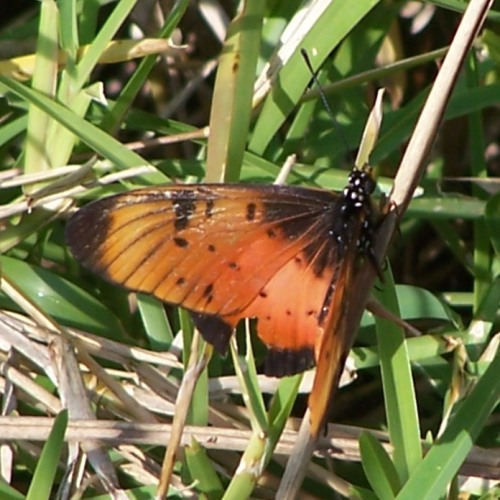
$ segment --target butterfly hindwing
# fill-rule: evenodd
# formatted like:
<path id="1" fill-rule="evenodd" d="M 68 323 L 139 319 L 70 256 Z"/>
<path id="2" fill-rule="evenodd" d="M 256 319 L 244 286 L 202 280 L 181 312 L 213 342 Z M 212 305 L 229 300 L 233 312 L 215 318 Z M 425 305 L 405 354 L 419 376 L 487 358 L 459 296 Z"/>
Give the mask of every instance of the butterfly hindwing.
<path id="1" fill-rule="evenodd" d="M 242 317 L 256 317 L 259 336 L 270 349 L 267 372 L 279 375 L 297 372 L 312 366 L 318 341 L 318 320 L 332 279 L 341 259 L 341 245 L 332 244 L 332 225 L 342 202 L 341 196 L 327 191 L 283 186 L 218 185 L 166 186 L 142 189 L 110 197 L 91 203 L 76 213 L 68 223 L 67 238 L 73 254 L 87 267 L 110 281 L 132 290 L 151 294 L 163 301 L 180 305 L 194 312 L 195 322 L 204 336 L 221 352 L 225 350 L 231 331 Z"/>
<path id="2" fill-rule="evenodd" d="M 266 361 L 265 372 L 276 376 L 303 371 L 314 366 L 319 343 L 318 320 L 337 265 L 336 252 L 323 246 L 318 239 L 311 244 L 317 246 L 317 255 L 309 255 L 303 250 L 281 268 L 271 279 L 243 313 L 244 317 L 258 317 L 258 335 L 270 349 Z M 331 256 L 328 266 L 321 267 L 321 273 L 318 261 L 326 250 Z"/>
<path id="3" fill-rule="evenodd" d="M 352 299 L 351 295 L 353 291 L 351 285 L 353 280 L 356 261 L 356 246 L 357 238 L 352 238 L 350 248 L 338 269 L 333 281 L 334 285 L 327 296 L 324 316 L 319 320 L 320 338 L 316 359 L 317 367 L 313 384 L 308 403 L 310 411 L 310 432 L 316 439 L 322 430 L 327 417 L 334 391 L 337 386 L 350 346 L 352 335 L 348 328 L 349 313 L 349 304 Z M 360 219 L 352 230 L 358 235 L 362 222 Z"/>

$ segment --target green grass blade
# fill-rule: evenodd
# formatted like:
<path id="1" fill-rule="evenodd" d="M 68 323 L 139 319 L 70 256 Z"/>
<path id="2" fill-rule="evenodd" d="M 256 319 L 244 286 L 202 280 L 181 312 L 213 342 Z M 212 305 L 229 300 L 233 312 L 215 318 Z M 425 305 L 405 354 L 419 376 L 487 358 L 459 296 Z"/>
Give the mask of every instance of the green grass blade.
<path id="1" fill-rule="evenodd" d="M 22 133 L 26 129 L 27 123 L 27 116 L 20 116 L 9 122 L 3 125 L 0 129 L 0 145 L 4 145 L 14 138 L 16 136 Z"/>
<path id="2" fill-rule="evenodd" d="M 267 462 L 271 459 L 273 451 L 289 418 L 296 400 L 299 388 L 303 377 L 299 374 L 290 377 L 286 377 L 280 381 L 278 388 L 274 394 L 271 403 L 268 413 L 269 425 L 269 446 L 267 452 L 268 453 Z"/>
<path id="3" fill-rule="evenodd" d="M 121 143 L 90 123 L 80 117 L 69 109 L 38 92 L 16 81 L 0 76 L 0 84 L 2 84 L 15 94 L 38 107 L 63 125 L 77 136 L 96 152 L 107 158 L 121 168 L 143 165 L 146 163 L 140 156 L 124 147 Z"/>
<path id="4" fill-rule="evenodd" d="M 300 53 L 301 48 L 306 49 L 311 56 L 314 67 L 319 67 L 328 55 L 366 14 L 379 3 L 375 0 L 366 0 L 355 2 L 343 0 L 330 3 L 313 23 L 308 31 L 303 36 L 300 46 L 291 46 L 296 41 L 292 39 L 289 43 L 292 54 L 280 71 L 273 93 L 267 98 L 259 115 L 249 147 L 250 150 L 257 154 L 262 154 L 265 150 L 288 114 L 293 110 L 302 96 L 311 78 Z"/>
<path id="5" fill-rule="evenodd" d="M 497 354 L 474 388 L 463 401 L 460 407 L 452 418 L 447 428 L 442 435 L 431 448 L 398 495 L 398 500 L 412 500 L 416 498 L 423 500 L 433 500 L 444 495 L 447 485 L 451 482 L 466 458 L 491 413 L 500 401 L 500 379 L 498 375 L 500 371 L 500 356 Z"/>
<path id="6" fill-rule="evenodd" d="M 120 0 L 116 5 L 113 11 L 106 20 L 104 24 L 95 37 L 82 58 L 79 62 L 76 69 L 77 73 L 74 83 L 74 90 L 78 90 L 82 89 L 97 64 L 102 53 L 118 31 L 129 14 L 136 4 L 136 0 Z"/>
<path id="7" fill-rule="evenodd" d="M 267 432 L 268 428 L 268 420 L 262 395 L 259 387 L 253 352 L 250 342 L 250 336 L 248 331 L 249 325 L 247 321 L 246 325 L 247 333 L 246 337 L 247 341 L 247 352 L 245 357 L 238 355 L 237 350 L 233 341 L 230 343 L 230 347 L 233 363 L 242 391 L 242 395 L 246 406 L 249 412 L 249 417 L 252 429 L 256 432 Z"/>
<path id="8" fill-rule="evenodd" d="M 101 335 L 113 334 L 116 340 L 122 340 L 122 333 L 123 329 L 117 318 L 102 303 L 85 291 L 51 271 L 7 256 L 1 256 L 0 261 L 3 275 L 18 287 L 20 291 L 42 310 L 64 324 Z M 12 308 L 11 302 L 2 302 L 4 306 Z"/>
<path id="9" fill-rule="evenodd" d="M 401 486 L 397 471 L 389 456 L 377 439 L 367 432 L 363 432 L 359 439 L 361 457 L 363 468 L 373 490 L 379 499 L 390 499 L 395 497 Z"/>
<path id="10" fill-rule="evenodd" d="M 36 53 L 35 68 L 31 86 L 46 96 L 54 96 L 56 89 L 58 61 L 58 27 L 59 23 L 58 10 L 54 0 L 43 0 L 41 4 L 40 25 Z M 26 174 L 49 170 L 52 166 L 46 153 L 48 146 L 47 137 L 50 120 L 50 115 L 31 101 L 29 108 L 27 134 L 27 140 L 25 154 L 24 170 Z M 37 186 L 29 186 L 28 192 L 35 190 Z"/>
<path id="11" fill-rule="evenodd" d="M 238 181 L 250 123 L 252 98 L 256 72 L 256 67 L 259 53 L 263 12 L 266 3 L 262 0 L 249 0 L 242 3 L 244 7 L 229 28 L 226 41 L 219 62 L 210 117 L 210 133 L 208 145 L 206 180 L 210 182 Z"/>
<path id="12" fill-rule="evenodd" d="M 118 98 L 110 107 L 109 113 L 106 114 L 102 122 L 102 128 L 109 131 L 113 130 L 123 119 L 126 112 L 144 84 L 148 76 L 153 68 L 157 58 L 156 56 L 149 56 L 142 59 L 134 73 L 125 84 Z M 189 5 L 189 0 L 177 0 L 173 6 L 169 16 L 158 37 L 168 39 L 183 17 Z"/>
<path id="13" fill-rule="evenodd" d="M 19 492 L 4 481 L 3 478 L 0 478 L 0 495 L 2 499 L 7 500 L 22 500 L 26 498 L 23 494 L 19 493 Z"/>
<path id="14" fill-rule="evenodd" d="M 491 280 L 490 275 L 491 258 L 490 251 L 490 242 L 486 228 L 486 223 L 483 218 L 474 223 L 474 311 L 476 311 L 486 292 Z M 468 115 L 469 135 L 471 162 L 471 167 L 470 176 L 485 178 L 489 175 L 484 153 L 485 149 L 485 132 L 483 126 L 483 117 L 479 110 Z M 469 88 L 477 88 L 481 77 L 479 73 L 479 62 L 474 51 L 472 51 L 467 58 L 467 63 L 465 67 L 466 82 Z M 488 197 L 481 188 L 473 185 L 472 191 L 476 198 L 484 199 Z"/>
<path id="15" fill-rule="evenodd" d="M 500 256 L 500 232 L 497 230 L 500 226 L 500 193 L 491 197 L 486 206 L 485 213 L 486 219 L 486 223 L 490 240 L 497 255 L 497 257 Z"/>
<path id="16" fill-rule="evenodd" d="M 44 445 L 26 498 L 28 500 L 42 500 L 51 498 L 51 493 L 55 476 L 64 444 L 64 436 L 66 431 L 68 420 L 68 415 L 67 410 L 63 410 L 56 417 L 51 431 L 47 440 Z"/>
<path id="17" fill-rule="evenodd" d="M 152 296 L 141 294 L 137 294 L 137 301 L 143 324 L 147 334 L 151 348 L 158 351 L 166 350 L 171 344 L 174 338 L 174 335 L 163 304 Z"/>
<path id="18" fill-rule="evenodd" d="M 256 482 L 261 473 L 262 462 L 266 446 L 266 436 L 261 432 L 254 432 L 242 457 L 237 470 L 223 497 L 224 500 L 242 500 L 249 497 L 252 492 Z"/>
<path id="19" fill-rule="evenodd" d="M 77 0 L 67 0 L 58 3 L 60 14 L 60 41 L 61 49 L 67 53 L 70 59 L 75 60 L 79 46 L 78 30 L 77 25 L 78 15 L 77 4 Z"/>
<path id="20" fill-rule="evenodd" d="M 418 415 L 408 353 L 403 330 L 392 322 L 381 318 L 376 318 L 377 339 L 384 392 L 384 398 L 391 443 L 394 448 L 393 459 L 400 478 L 401 484 L 405 482 L 420 461 L 422 456 Z M 387 309 L 394 314 L 399 315 L 399 308 L 392 275 L 389 267 L 384 274 L 386 282 L 380 291 L 374 290 L 375 297 L 379 299 Z"/>
<path id="21" fill-rule="evenodd" d="M 450 310 L 433 294 L 425 289 L 409 285 L 396 285 L 396 291 L 402 319 L 409 321 L 424 318 L 431 318 L 443 321 L 451 321 Z"/>
<path id="22" fill-rule="evenodd" d="M 197 490 L 209 498 L 219 498 L 223 495 L 224 489 L 223 485 L 218 476 L 211 461 L 206 452 L 194 438 L 191 443 L 184 448 L 185 456 L 191 479 L 197 482 Z"/>

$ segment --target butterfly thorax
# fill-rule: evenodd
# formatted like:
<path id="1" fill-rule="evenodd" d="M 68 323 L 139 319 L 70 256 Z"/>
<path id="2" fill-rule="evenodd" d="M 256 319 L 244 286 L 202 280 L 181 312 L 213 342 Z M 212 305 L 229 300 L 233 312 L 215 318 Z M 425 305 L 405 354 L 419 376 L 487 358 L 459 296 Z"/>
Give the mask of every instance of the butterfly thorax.
<path id="1" fill-rule="evenodd" d="M 353 261 L 357 257 L 366 257 L 372 262 L 376 263 L 373 251 L 373 235 L 374 231 L 373 212 L 373 205 L 370 195 L 374 191 L 376 184 L 369 170 L 355 170 L 350 173 L 348 184 L 341 193 L 338 209 L 331 212 L 331 223 L 329 233 L 334 243 L 330 248 L 330 259 L 334 267 L 334 273 L 318 319 L 322 325 L 330 307 L 337 282 L 341 274 L 345 272 L 343 265 L 349 261 Z"/>
<path id="2" fill-rule="evenodd" d="M 365 256 L 372 252 L 373 229 L 373 204 L 370 196 L 373 192 L 376 186 L 375 180 L 373 178 L 370 171 L 364 170 L 353 170 L 350 175 L 348 184 L 344 189 L 342 193 L 342 200 L 340 208 L 341 220 L 341 224 L 334 224 L 332 234 L 339 245 L 339 252 L 342 254 L 346 251 L 353 237 L 357 238 L 356 247 L 357 253 Z M 355 229 L 357 225 L 360 225 L 359 229 Z"/>

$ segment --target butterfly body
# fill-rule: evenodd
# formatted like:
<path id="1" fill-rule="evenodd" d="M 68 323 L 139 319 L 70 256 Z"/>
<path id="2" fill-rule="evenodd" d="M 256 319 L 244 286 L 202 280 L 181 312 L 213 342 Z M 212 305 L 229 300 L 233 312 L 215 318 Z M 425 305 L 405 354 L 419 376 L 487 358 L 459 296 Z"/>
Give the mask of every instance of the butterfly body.
<path id="1" fill-rule="evenodd" d="M 196 325 L 206 340 L 222 353 L 226 351 L 229 339 L 240 318 L 257 317 L 257 333 L 269 349 L 265 372 L 281 377 L 313 367 L 321 342 L 324 320 L 328 313 L 340 274 L 360 255 L 371 257 L 373 217 L 370 195 L 375 186 L 369 172 L 354 170 L 347 186 L 341 193 L 302 187 L 224 184 L 175 185 L 141 189 L 96 201 L 79 210 L 68 222 L 67 240 L 74 255 L 83 265 L 108 280 L 132 290 L 151 294 L 165 302 L 180 305 L 191 311 Z"/>

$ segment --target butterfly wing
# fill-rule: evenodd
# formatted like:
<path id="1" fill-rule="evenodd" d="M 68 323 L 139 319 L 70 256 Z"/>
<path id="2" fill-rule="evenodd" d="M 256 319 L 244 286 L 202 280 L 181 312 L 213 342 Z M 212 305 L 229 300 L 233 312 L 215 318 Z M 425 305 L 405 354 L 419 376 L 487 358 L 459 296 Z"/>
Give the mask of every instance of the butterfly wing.
<path id="1" fill-rule="evenodd" d="M 348 328 L 347 313 L 349 307 L 350 291 L 353 276 L 354 258 L 348 257 L 339 270 L 326 317 L 319 327 L 321 332 L 317 360 L 317 367 L 313 384 L 308 403 L 310 410 L 310 432 L 313 437 L 317 438 L 326 420 L 334 391 L 337 386 L 348 353 L 350 333 Z"/>
<path id="2" fill-rule="evenodd" d="M 265 373 L 276 376 L 280 376 L 303 371 L 314 366 L 321 334 L 318 329 L 318 320 L 337 265 L 337 255 L 334 248 L 330 248 L 331 241 L 316 228 L 319 235 L 310 244 L 307 250 L 302 249 L 277 272 L 242 313 L 244 317 L 258 317 L 258 334 L 265 344 L 271 347 L 266 358 Z"/>
<path id="3" fill-rule="evenodd" d="M 345 255 L 338 267 L 332 282 L 332 287 L 325 300 L 324 313 L 317 324 L 320 331 L 317 358 L 317 367 L 313 384 L 308 403 L 310 410 L 310 431 L 314 439 L 318 437 L 328 416 L 328 413 L 334 392 L 337 387 L 353 338 L 352 326 L 349 322 L 350 303 L 355 292 L 352 285 L 357 265 L 357 249 L 363 230 L 366 213 L 362 213 L 352 224 L 350 238 Z M 365 252 L 371 252 L 371 247 L 364 249 Z M 375 264 L 378 270 L 378 264 L 375 260 Z"/>
<path id="4" fill-rule="evenodd" d="M 219 352 L 224 352 L 233 329 L 242 317 L 256 317 L 259 336 L 270 349 L 267 365 L 268 373 L 282 375 L 303 371 L 313 365 L 315 347 L 318 343 L 318 320 L 329 287 L 340 261 L 339 247 L 332 238 L 332 219 L 339 210 L 343 199 L 337 194 L 321 190 L 281 186 L 218 185 L 167 186 L 142 189 L 99 200 L 84 207 L 70 219 L 67 229 L 67 240 L 74 255 L 85 266 L 110 281 L 132 290 L 151 294 L 163 301 L 181 305 L 194 313 L 195 321 L 205 339 L 213 344 Z"/>

